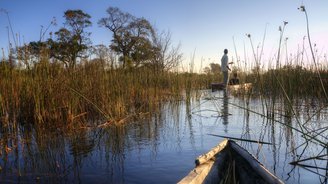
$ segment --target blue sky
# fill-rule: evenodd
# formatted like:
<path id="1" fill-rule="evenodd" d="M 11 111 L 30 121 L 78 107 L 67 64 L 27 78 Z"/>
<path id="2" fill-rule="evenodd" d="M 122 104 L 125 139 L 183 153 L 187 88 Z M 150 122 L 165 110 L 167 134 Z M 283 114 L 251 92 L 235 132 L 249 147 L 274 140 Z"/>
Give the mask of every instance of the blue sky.
<path id="1" fill-rule="evenodd" d="M 326 53 L 328 46 L 328 0 L 322 0 L 241 0 L 227 0 L 223 1 L 213 0 L 98 0 L 92 1 L 88 0 L 0 0 L 0 8 L 8 11 L 14 32 L 21 36 L 21 42 L 27 42 L 39 39 L 41 25 L 46 27 L 55 16 L 57 20 L 57 27 L 52 27 L 50 31 L 57 31 L 63 24 L 63 12 L 68 9 L 80 9 L 91 15 L 93 24 L 89 31 L 92 32 L 91 38 L 94 44 L 110 44 L 111 36 L 110 32 L 98 26 L 97 21 L 101 18 L 106 16 L 106 9 L 110 6 L 116 7 L 137 17 L 144 17 L 154 24 L 158 30 L 169 30 L 172 35 L 173 45 L 181 44 L 181 51 L 185 57 L 183 63 L 186 69 L 194 52 L 196 68 L 207 65 L 211 62 L 219 62 L 224 48 L 228 48 L 231 52 L 229 53 L 231 60 L 235 55 L 233 41 L 234 37 L 238 55 L 243 58 L 245 45 L 247 57 L 251 58 L 252 54 L 249 40 L 244 34 L 251 33 L 254 46 L 261 45 L 265 28 L 267 29 L 264 45 L 264 54 L 267 58 L 275 56 L 279 41 L 279 33 L 278 28 L 285 21 L 289 21 L 284 34 L 288 39 L 288 51 L 293 52 L 302 42 L 303 36 L 306 35 L 306 26 L 305 15 L 297 9 L 300 5 L 304 4 L 309 14 L 310 28 L 312 41 L 317 44 L 320 53 Z M 6 51 L 8 47 L 7 30 L 8 23 L 6 15 L 1 11 L 0 16 L 0 47 Z"/>

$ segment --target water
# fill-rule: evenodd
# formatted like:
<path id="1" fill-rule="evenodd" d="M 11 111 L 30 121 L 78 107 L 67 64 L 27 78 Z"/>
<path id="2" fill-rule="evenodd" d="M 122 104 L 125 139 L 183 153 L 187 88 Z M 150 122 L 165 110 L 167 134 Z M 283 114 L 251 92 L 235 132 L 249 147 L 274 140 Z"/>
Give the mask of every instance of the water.
<path id="1" fill-rule="evenodd" d="M 274 143 L 274 145 L 265 145 L 259 146 L 253 143 L 237 142 L 262 162 L 264 166 L 286 183 L 316 183 L 325 182 L 327 162 L 327 155 L 321 160 L 312 159 L 301 163 L 323 168 L 323 169 L 295 166 L 288 164 L 299 157 L 304 158 L 327 154 L 326 149 L 316 142 L 312 142 L 302 145 L 305 140 L 298 132 L 258 114 L 263 112 L 262 100 L 256 99 L 251 99 L 248 106 L 245 99 L 220 92 L 201 91 L 201 99 L 163 104 L 155 116 L 117 127 L 99 128 L 84 128 L 73 130 L 57 130 L 49 133 L 21 127 L 17 127 L 18 133 L 1 131 L 0 144 L 3 149 L 0 154 L 0 183 L 176 183 L 186 175 L 194 166 L 194 159 L 209 150 L 224 139 L 209 135 L 210 134 L 258 140 Z M 313 134 L 321 132 L 317 138 L 326 143 L 328 136 L 327 108 L 321 109 L 320 113 L 316 113 L 320 105 L 317 101 L 300 101 L 294 108 L 298 116 L 298 121 L 294 118 L 284 117 L 285 111 L 282 103 L 277 105 L 275 119 L 290 126 L 297 127 L 297 122 L 304 123 L 311 117 L 310 121 L 304 125 L 309 129 L 316 130 Z M 253 112 L 247 111 L 241 107 L 248 107 Z"/>

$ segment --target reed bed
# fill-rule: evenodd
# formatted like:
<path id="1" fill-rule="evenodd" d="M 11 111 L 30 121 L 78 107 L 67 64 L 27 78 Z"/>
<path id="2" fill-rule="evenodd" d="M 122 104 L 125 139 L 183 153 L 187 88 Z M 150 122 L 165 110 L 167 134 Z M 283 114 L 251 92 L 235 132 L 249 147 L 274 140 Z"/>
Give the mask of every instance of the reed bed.
<path id="1" fill-rule="evenodd" d="M 151 113 L 160 102 L 171 100 L 179 100 L 184 97 L 182 90 L 188 91 L 207 87 L 203 80 L 207 79 L 202 75 L 186 73 L 182 74 L 173 72 L 155 71 L 146 67 L 142 67 L 130 69 L 107 69 L 102 62 L 92 61 L 84 61 L 73 70 L 63 67 L 61 63 L 43 60 L 30 69 L 21 69 L 12 67 L 6 62 L 0 62 L 0 111 L 1 121 L 3 125 L 7 125 L 17 122 L 25 124 L 34 124 L 49 128 L 65 125 L 76 125 L 86 124 L 89 126 L 90 122 L 111 123 L 118 122 L 128 117 L 137 116 L 141 113 Z"/>
<path id="2" fill-rule="evenodd" d="M 301 98 L 312 97 L 312 98 L 325 99 L 326 98 L 322 88 L 321 83 L 316 71 L 300 66 L 289 65 L 279 69 L 269 69 L 268 71 L 264 72 L 260 75 L 261 80 L 265 88 L 263 92 L 265 96 L 271 96 L 275 95 L 277 96 L 284 97 L 285 95 L 283 92 L 282 87 L 286 91 L 287 95 L 291 98 L 296 97 Z M 324 87 L 328 89 L 328 81 L 327 83 L 328 75 L 328 69 L 323 69 L 318 72 L 320 72 L 321 78 L 324 82 Z M 253 84 L 256 93 L 260 93 L 260 84 L 261 83 L 257 82 Z M 251 78 L 250 81 L 256 81 L 256 74 L 250 74 L 247 78 Z"/>

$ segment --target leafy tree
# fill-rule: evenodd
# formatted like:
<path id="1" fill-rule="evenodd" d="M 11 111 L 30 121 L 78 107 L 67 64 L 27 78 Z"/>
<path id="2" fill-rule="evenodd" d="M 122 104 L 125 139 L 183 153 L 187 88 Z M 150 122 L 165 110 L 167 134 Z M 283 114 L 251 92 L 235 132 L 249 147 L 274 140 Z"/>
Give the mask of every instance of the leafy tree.
<path id="1" fill-rule="evenodd" d="M 40 61 L 42 57 L 43 61 L 49 60 L 48 59 L 52 56 L 48 55 L 50 53 L 50 46 L 48 41 L 45 42 L 41 41 L 33 41 L 28 44 L 18 48 L 18 53 L 20 59 L 28 69 L 30 69 L 30 65 Z M 48 58 L 45 58 L 45 54 L 47 57 Z M 46 54 L 45 53 L 49 53 L 48 54 Z"/>
<path id="2" fill-rule="evenodd" d="M 149 22 L 143 18 L 137 18 L 128 13 L 123 12 L 117 8 L 109 7 L 107 10 L 107 17 L 100 19 L 98 23 L 99 25 L 108 29 L 113 33 L 113 38 L 110 47 L 112 50 L 121 55 L 120 59 L 123 64 L 123 69 L 127 65 L 131 65 L 138 66 L 142 64 L 151 67 L 156 70 L 169 70 L 175 67 L 180 63 L 182 56 L 180 52 L 179 46 L 173 47 L 171 43 L 171 34 L 168 32 L 163 32 L 159 34 Z"/>
<path id="3" fill-rule="evenodd" d="M 99 20 L 98 24 L 103 27 L 109 29 L 113 34 L 112 44 L 110 45 L 111 49 L 117 53 L 122 54 L 121 58 L 120 58 L 123 63 L 123 68 L 131 62 L 133 62 L 134 66 L 137 66 L 143 62 L 152 59 L 155 53 L 152 51 L 156 50 L 152 41 L 155 33 L 153 28 L 150 23 L 146 19 L 142 18 L 137 18 L 128 13 L 123 12 L 117 8 L 109 7 L 107 10 L 107 16 Z"/>
<path id="4" fill-rule="evenodd" d="M 203 70 L 205 74 L 211 74 L 211 71 L 210 66 L 209 68 L 208 66 L 203 69 Z"/>
<path id="5" fill-rule="evenodd" d="M 215 63 L 210 63 L 210 69 L 212 74 L 219 74 L 221 70 L 221 66 L 219 64 Z"/>
<path id="6" fill-rule="evenodd" d="M 91 43 L 89 37 L 91 33 L 85 31 L 85 29 L 91 26 L 92 24 L 90 20 L 91 16 L 89 14 L 85 13 L 81 10 L 68 10 L 64 12 L 64 18 L 66 19 L 64 25 L 67 27 L 60 28 L 55 34 L 57 38 L 57 41 L 49 40 L 49 42 L 51 45 L 51 49 L 53 52 L 53 56 L 61 61 L 65 63 L 66 66 L 70 68 L 74 68 L 78 57 L 84 57 L 84 52 L 87 48 L 87 45 Z"/>

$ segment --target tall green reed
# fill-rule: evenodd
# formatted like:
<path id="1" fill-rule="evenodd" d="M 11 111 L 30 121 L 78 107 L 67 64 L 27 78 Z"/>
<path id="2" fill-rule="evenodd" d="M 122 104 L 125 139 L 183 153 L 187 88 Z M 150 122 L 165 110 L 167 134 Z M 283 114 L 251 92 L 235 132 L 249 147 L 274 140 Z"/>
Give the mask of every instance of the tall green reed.
<path id="1" fill-rule="evenodd" d="M 45 126 L 49 128 L 66 125 L 80 125 L 93 120 L 116 122 L 132 114 L 137 115 L 142 112 L 152 112 L 160 102 L 168 100 L 181 98 L 181 91 L 186 90 L 189 94 L 192 89 L 199 89 L 204 87 L 203 81 L 206 76 L 193 73 L 181 74 L 173 72 L 161 71 L 156 71 L 151 68 L 146 67 L 142 67 L 126 69 L 105 67 L 103 62 L 95 60 L 90 61 L 84 60 L 73 70 L 65 68 L 59 61 L 52 61 L 48 59 L 47 52 L 40 56 L 40 60 L 29 68 L 10 68 L 6 63 L 8 62 L 2 62 L 0 88 L 1 99 L 0 97 L 2 116 L 8 112 L 11 121 L 15 120 L 24 123 Z"/>

